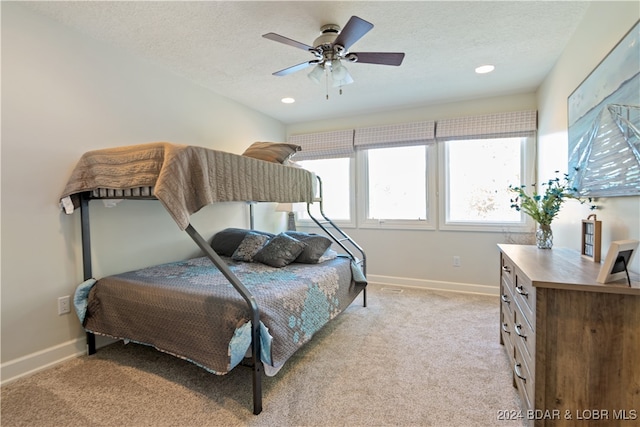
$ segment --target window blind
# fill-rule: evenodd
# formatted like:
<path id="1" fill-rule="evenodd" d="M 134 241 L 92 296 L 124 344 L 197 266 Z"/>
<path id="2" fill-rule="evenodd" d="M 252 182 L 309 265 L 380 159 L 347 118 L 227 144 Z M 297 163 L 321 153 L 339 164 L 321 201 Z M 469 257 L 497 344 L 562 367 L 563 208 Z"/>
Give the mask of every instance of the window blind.
<path id="1" fill-rule="evenodd" d="M 472 139 L 510 137 L 525 137 L 534 136 L 537 128 L 537 111 L 521 111 L 517 112 L 512 112 L 448 119 L 437 121 L 436 138 L 440 141 L 444 141 L 460 139 Z"/>
<path id="2" fill-rule="evenodd" d="M 373 148 L 392 147 L 430 144 L 435 142 L 435 121 L 427 121 L 425 122 L 417 122 L 355 129 L 354 146 L 358 148 L 368 149 Z"/>
<path id="3" fill-rule="evenodd" d="M 296 135 L 290 136 L 288 142 L 301 146 L 301 150 L 291 159 L 295 161 L 302 160 L 349 157 L 354 153 L 353 143 L 354 131 L 350 129 L 345 130 L 317 133 Z"/>

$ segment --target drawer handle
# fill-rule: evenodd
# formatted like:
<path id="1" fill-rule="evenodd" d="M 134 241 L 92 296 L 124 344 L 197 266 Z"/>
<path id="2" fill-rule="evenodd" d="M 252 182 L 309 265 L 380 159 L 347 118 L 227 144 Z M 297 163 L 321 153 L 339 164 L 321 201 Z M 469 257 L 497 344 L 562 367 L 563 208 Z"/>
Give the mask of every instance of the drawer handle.
<path id="1" fill-rule="evenodd" d="M 505 272 L 510 273 L 511 271 L 509 267 L 505 265 L 503 267 L 502 265 L 502 270 Z"/>
<path id="2" fill-rule="evenodd" d="M 515 331 L 517 335 L 525 340 L 527 339 L 527 336 L 523 334 L 522 333 L 522 325 L 520 324 L 516 324 L 515 327 Z"/>
<path id="3" fill-rule="evenodd" d="M 520 363 L 516 363 L 514 366 L 514 369 L 515 375 L 526 383 L 527 378 L 523 376 L 521 370 L 521 365 Z"/>
<path id="4" fill-rule="evenodd" d="M 508 326 L 506 322 L 503 322 L 502 325 L 502 329 L 505 333 L 510 334 L 510 331 L 508 330 Z"/>
<path id="5" fill-rule="evenodd" d="M 506 303 L 509 304 L 510 304 L 511 301 L 508 299 L 506 294 L 502 294 L 501 296 L 501 300 Z"/>
<path id="6" fill-rule="evenodd" d="M 528 298 L 528 292 L 524 291 L 524 289 L 522 285 L 515 287 L 516 292 L 521 295 Z"/>

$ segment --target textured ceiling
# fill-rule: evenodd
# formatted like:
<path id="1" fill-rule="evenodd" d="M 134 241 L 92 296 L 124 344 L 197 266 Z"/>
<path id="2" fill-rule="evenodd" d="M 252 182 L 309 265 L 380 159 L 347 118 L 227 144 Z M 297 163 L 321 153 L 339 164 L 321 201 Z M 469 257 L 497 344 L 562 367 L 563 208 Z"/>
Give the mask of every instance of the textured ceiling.
<path id="1" fill-rule="evenodd" d="M 29 2 L 24 4 L 88 36 L 125 49 L 214 91 L 286 123 L 294 123 L 490 96 L 528 92 L 536 89 L 553 66 L 582 18 L 589 3 L 569 1 L 466 1 L 340 1 L 292 1 L 158 2 L 136 1 L 114 2 L 90 1 L 86 2 Z M 262 34 L 273 32 L 306 44 L 312 44 L 324 24 L 333 23 L 343 26 L 353 14 L 375 24 L 374 28 L 351 47 L 351 51 L 406 52 L 405 60 L 400 67 L 353 63 L 347 66 L 356 83 L 344 87 L 342 96 L 330 86 L 326 100 L 327 85 L 316 85 L 307 78 L 308 69 L 283 77 L 271 76 L 272 72 L 312 59 L 312 55 L 298 49 L 262 38 Z M 487 62 L 497 67 L 493 73 L 481 75 L 474 74 L 474 68 Z M 286 96 L 296 98 L 295 104 L 285 105 L 279 100 Z"/>

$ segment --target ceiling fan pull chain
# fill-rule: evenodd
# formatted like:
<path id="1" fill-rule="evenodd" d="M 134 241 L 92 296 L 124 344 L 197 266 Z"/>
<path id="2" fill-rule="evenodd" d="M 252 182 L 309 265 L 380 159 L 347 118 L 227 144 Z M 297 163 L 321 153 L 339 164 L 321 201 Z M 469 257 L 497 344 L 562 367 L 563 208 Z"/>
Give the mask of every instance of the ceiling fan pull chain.
<path id="1" fill-rule="evenodd" d="M 326 90 L 326 100 L 329 100 L 329 77 L 327 72 L 325 72 L 325 76 Z"/>

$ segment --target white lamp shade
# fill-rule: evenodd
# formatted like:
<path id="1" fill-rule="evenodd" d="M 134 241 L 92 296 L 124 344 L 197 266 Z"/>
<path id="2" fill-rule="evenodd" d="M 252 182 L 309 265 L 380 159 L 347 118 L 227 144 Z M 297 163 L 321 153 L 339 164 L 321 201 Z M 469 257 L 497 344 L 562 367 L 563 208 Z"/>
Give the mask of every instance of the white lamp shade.
<path id="1" fill-rule="evenodd" d="M 275 211 L 280 212 L 303 212 L 305 209 L 304 203 L 277 203 Z"/>
<path id="2" fill-rule="evenodd" d="M 323 67 L 320 65 L 316 65 L 313 69 L 308 75 L 308 78 L 317 84 L 321 84 L 320 83 L 325 71 Z"/>
<path id="3" fill-rule="evenodd" d="M 342 79 L 338 79 L 333 75 L 332 74 L 333 80 L 333 87 L 338 87 L 350 84 L 354 82 L 353 78 L 351 76 L 348 72 L 345 66 L 340 67 L 345 70 L 344 71 L 344 76 Z"/>
<path id="4" fill-rule="evenodd" d="M 331 66 L 332 73 L 331 74 L 334 81 L 339 80 L 337 81 L 341 81 L 345 79 L 348 74 L 347 68 L 342 65 L 339 59 L 337 59 L 332 61 Z"/>
<path id="5" fill-rule="evenodd" d="M 292 212 L 293 206 L 293 204 L 291 203 L 278 203 L 275 210 L 278 212 Z"/>

